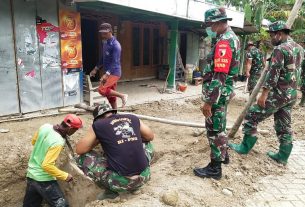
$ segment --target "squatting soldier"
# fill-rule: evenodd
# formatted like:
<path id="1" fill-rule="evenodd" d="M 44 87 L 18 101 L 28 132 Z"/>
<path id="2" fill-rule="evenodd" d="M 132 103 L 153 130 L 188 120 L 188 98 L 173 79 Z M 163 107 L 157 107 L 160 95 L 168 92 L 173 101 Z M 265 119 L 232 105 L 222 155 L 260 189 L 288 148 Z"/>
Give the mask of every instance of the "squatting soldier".
<path id="1" fill-rule="evenodd" d="M 149 142 L 154 139 L 154 134 L 150 128 L 142 122 L 136 116 L 129 114 L 117 114 L 117 109 L 112 109 L 109 105 L 104 103 L 93 110 L 94 121 L 86 136 L 77 143 L 76 148 L 76 153 L 80 155 L 77 161 L 79 167 L 83 170 L 84 174 L 92 178 L 98 185 L 106 188 L 105 193 L 98 196 L 98 200 L 117 198 L 119 192 L 130 192 L 135 191 L 150 179 L 150 164 L 153 154 L 152 144 Z M 97 153 L 91 149 L 100 143 L 104 153 Z"/>
<path id="2" fill-rule="evenodd" d="M 280 143 L 279 151 L 278 153 L 270 152 L 267 153 L 269 157 L 276 161 L 285 165 L 292 150 L 293 145 L 292 144 L 291 113 L 292 107 L 295 104 L 297 96 L 296 71 L 296 57 L 293 53 L 294 44 L 288 40 L 291 29 L 282 21 L 278 21 L 270 25 L 268 31 L 271 38 L 271 43 L 275 46 L 272 53 L 270 63 L 262 93 L 258 99 L 257 103 L 250 108 L 245 118 L 243 129 L 244 136 L 241 144 L 228 144 L 231 148 L 240 154 L 247 154 L 255 144 L 257 140 L 257 125 L 268 117 L 274 114 L 274 127 Z"/>
<path id="3" fill-rule="evenodd" d="M 245 74 L 248 79 L 248 84 L 247 88 L 250 94 L 250 96 L 252 92 L 257 83 L 257 82 L 261 75 L 264 65 L 264 58 L 262 53 L 259 49 L 255 47 L 253 42 L 251 41 L 249 41 L 247 45 L 246 62 L 246 69 Z"/>
<path id="4" fill-rule="evenodd" d="M 202 113 L 206 118 L 205 124 L 207 131 L 207 135 L 211 150 L 211 161 L 205 168 L 195 168 L 194 172 L 196 176 L 209 178 L 220 179 L 222 175 L 222 170 L 221 166 L 222 162 L 227 163 L 229 162 L 226 129 L 226 118 L 227 106 L 230 100 L 234 96 L 233 89 L 234 89 L 233 84 L 237 79 L 240 61 L 240 43 L 238 38 L 228 25 L 227 21 L 231 21 L 233 19 L 227 17 L 226 12 L 224 8 L 216 8 L 205 11 L 205 22 L 207 34 L 213 38 L 216 38 L 216 42 L 213 46 L 208 57 L 208 63 L 203 72 L 203 86 L 202 90 L 204 103 L 201 108 Z"/>

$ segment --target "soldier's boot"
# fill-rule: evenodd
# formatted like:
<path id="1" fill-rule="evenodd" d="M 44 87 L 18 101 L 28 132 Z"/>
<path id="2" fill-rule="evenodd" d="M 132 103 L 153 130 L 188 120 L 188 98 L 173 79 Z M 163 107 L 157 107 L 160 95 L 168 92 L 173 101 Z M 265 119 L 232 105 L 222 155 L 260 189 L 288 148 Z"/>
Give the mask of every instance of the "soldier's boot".
<path id="1" fill-rule="evenodd" d="M 248 136 L 245 135 L 245 136 L 241 144 L 239 144 L 229 143 L 229 147 L 235 151 L 240 154 L 248 154 L 251 149 L 252 149 L 255 144 L 257 140 L 257 138 L 256 137 Z"/>
<path id="2" fill-rule="evenodd" d="M 119 193 L 112 191 L 108 189 L 105 189 L 105 191 L 97 195 L 97 200 L 113 199 L 114 199 L 119 196 Z"/>
<path id="3" fill-rule="evenodd" d="M 299 106 L 304 107 L 305 105 L 305 94 L 302 93 L 301 102 L 300 100 Z"/>
<path id="4" fill-rule="evenodd" d="M 196 176 L 204 178 L 212 178 L 217 180 L 221 179 L 222 175 L 221 161 L 211 160 L 211 161 L 206 167 L 202 168 L 195 168 L 193 171 Z"/>
<path id="5" fill-rule="evenodd" d="M 267 154 L 268 156 L 279 163 L 284 164 L 282 165 L 286 165 L 289 157 L 291 153 L 293 146 L 293 144 L 280 144 L 279 151 L 280 152 L 276 153 L 269 151 Z"/>

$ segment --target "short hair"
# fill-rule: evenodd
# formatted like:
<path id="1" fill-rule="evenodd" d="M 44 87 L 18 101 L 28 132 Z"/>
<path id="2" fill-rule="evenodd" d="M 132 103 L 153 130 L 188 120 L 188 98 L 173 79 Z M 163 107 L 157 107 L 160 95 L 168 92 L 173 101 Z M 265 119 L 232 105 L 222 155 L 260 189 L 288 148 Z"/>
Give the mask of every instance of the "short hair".
<path id="1" fill-rule="evenodd" d="M 62 126 L 65 128 L 69 128 L 69 127 L 63 120 L 61 123 L 61 127 Z"/>

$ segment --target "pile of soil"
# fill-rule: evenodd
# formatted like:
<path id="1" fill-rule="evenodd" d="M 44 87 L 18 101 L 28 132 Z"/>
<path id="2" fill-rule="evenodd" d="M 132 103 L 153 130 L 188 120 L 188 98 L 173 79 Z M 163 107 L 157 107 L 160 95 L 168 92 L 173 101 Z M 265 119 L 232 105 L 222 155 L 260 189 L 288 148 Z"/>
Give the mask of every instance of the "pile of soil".
<path id="1" fill-rule="evenodd" d="M 270 132 L 263 134 L 258 134 L 259 139 L 253 150 L 247 155 L 239 155 L 230 151 L 230 165 L 223 165 L 223 178 L 218 181 L 211 179 L 203 179 L 193 175 L 193 168 L 207 165 L 209 161 L 209 148 L 205 133 L 198 137 L 194 136 L 194 128 L 179 126 L 168 125 L 154 122 L 144 121 L 152 128 L 156 135 L 153 142 L 155 149 L 155 157 L 151 168 L 152 176 L 151 181 L 140 190 L 132 194 L 124 194 L 112 201 L 94 201 L 96 195 L 102 191 L 93 184 L 85 181 L 79 176 L 72 184 L 60 183 L 72 207 L 125 206 L 167 206 L 164 202 L 164 197 L 171 195 L 170 200 L 176 201 L 169 205 L 178 206 L 222 206 L 225 202 L 227 206 L 243 206 L 245 201 L 252 194 L 259 190 L 258 180 L 267 175 L 282 175 L 287 168 L 278 164 L 268 158 L 265 153 L 270 150 L 277 150 L 279 145 L 273 129 L 273 116 L 259 125 L 260 129 L 268 130 Z M 65 115 L 60 115 L 53 117 L 39 118 L 21 122 L 2 123 L 0 128 L 9 129 L 9 133 L 0 133 L 0 206 L 7 207 L 21 206 L 26 184 L 25 179 L 27 164 L 32 148 L 30 143 L 32 135 L 43 123 L 59 124 Z M 136 106 L 135 113 L 176 120 L 195 122 L 204 122 L 204 118 L 199 109 L 201 102 L 199 98 L 194 100 L 162 101 Z M 301 139 L 305 133 L 305 129 L 301 127 L 304 122 L 304 111 L 296 105 L 293 111 L 293 128 L 295 132 L 295 139 Z M 230 104 L 228 110 L 228 124 L 231 126 L 245 104 L 244 100 L 234 99 Z M 73 143 L 84 136 L 93 119 L 89 115 L 81 115 L 85 122 L 85 127 L 73 136 Z M 66 153 L 62 153 L 59 165 L 64 167 L 68 160 Z M 240 142 L 242 134 L 238 132 L 233 142 Z"/>

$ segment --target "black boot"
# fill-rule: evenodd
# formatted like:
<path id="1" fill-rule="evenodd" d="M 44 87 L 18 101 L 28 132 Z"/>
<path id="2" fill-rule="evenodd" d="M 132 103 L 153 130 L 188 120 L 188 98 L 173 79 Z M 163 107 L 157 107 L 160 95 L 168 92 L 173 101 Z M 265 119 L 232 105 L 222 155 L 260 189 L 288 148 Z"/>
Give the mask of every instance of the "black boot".
<path id="1" fill-rule="evenodd" d="M 196 168 L 193 170 L 195 175 L 199 177 L 206 178 L 212 178 L 217 180 L 221 179 L 222 175 L 221 161 L 219 161 L 211 160 L 211 161 L 206 167 L 202 168 Z"/>

